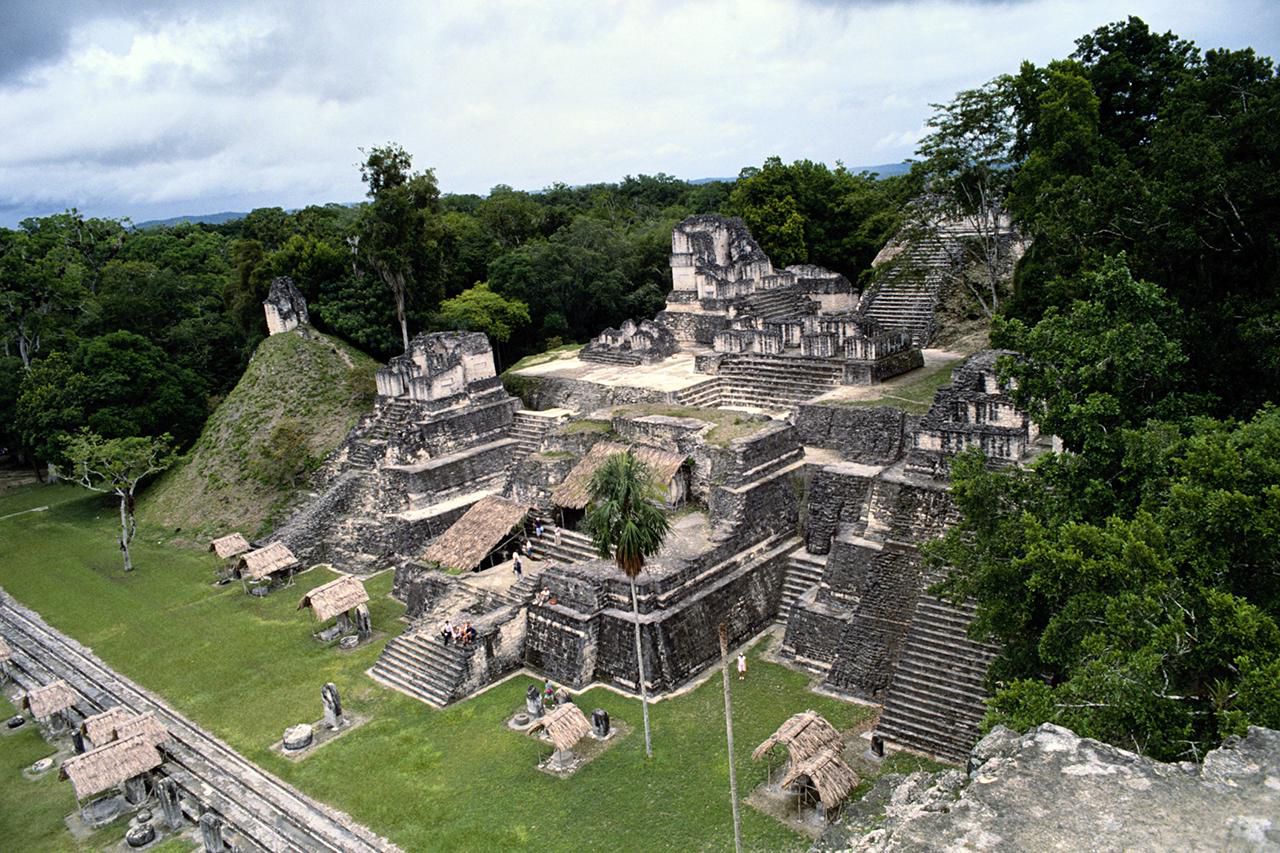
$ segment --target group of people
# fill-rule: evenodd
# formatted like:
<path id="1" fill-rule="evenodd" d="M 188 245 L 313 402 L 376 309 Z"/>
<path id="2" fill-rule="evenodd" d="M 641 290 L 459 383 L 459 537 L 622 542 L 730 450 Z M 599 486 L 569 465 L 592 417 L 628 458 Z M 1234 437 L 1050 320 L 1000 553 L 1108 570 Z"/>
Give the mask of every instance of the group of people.
<path id="1" fill-rule="evenodd" d="M 477 641 L 478 633 L 470 620 L 455 626 L 447 618 L 440 633 L 443 644 L 447 646 L 452 643 L 461 646 L 471 645 Z"/>

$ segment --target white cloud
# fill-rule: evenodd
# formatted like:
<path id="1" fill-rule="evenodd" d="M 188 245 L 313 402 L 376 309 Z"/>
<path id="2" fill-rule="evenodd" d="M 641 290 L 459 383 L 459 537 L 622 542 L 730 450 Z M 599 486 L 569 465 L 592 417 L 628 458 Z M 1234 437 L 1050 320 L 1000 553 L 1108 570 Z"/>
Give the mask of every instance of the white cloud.
<path id="1" fill-rule="evenodd" d="M 923 2 L 788 3 L 780 0 L 547 4 L 422 4 L 402 0 L 380 4 L 148 4 L 145 14 L 126 10 L 93 18 L 91 4 L 64 22 L 68 31 L 26 51 L 28 65 L 0 83 L 0 224 L 10 224 L 25 212 L 76 205 L 89 213 L 145 217 L 272 204 L 287 206 L 359 199 L 358 148 L 395 140 L 414 154 L 419 167 L 434 166 L 445 191 L 481 192 L 498 183 L 533 189 L 558 181 L 578 183 L 660 171 L 687 177 L 728 176 L 771 155 L 865 165 L 910 157 L 932 103 L 1016 67 L 1023 58 L 1041 62 L 1070 53 L 1075 37 L 1122 16 L 1102 0 L 1031 0 L 1009 3 Z M 1273 56 L 1280 40 L 1280 10 L 1262 0 L 1237 0 L 1227 9 L 1138 0 L 1131 12 L 1206 46 L 1254 47 Z"/>

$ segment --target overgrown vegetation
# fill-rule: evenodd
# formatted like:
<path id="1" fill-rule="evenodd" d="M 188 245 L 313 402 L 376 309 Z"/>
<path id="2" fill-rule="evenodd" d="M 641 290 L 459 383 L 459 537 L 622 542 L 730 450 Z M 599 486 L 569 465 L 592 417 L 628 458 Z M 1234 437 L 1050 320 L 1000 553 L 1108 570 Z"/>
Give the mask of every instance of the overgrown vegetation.
<path id="1" fill-rule="evenodd" d="M 298 334 L 275 335 L 262 342 L 242 378 L 208 422 L 203 433 L 177 468 L 165 475 L 143 498 L 144 512 L 169 535 L 197 542 L 237 529 L 252 537 L 281 511 L 311 470 L 338 444 L 367 408 L 373 391 L 372 371 L 376 365 L 366 356 L 339 341 L 314 332 L 305 337 Z"/>

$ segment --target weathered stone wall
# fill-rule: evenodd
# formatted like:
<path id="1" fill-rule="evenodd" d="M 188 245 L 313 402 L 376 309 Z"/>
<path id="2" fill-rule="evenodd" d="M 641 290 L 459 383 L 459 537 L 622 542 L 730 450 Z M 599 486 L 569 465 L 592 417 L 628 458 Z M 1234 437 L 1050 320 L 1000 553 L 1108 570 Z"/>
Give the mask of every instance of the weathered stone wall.
<path id="1" fill-rule="evenodd" d="M 922 584 L 922 570 L 919 556 L 911 549 L 890 544 L 874 556 L 866 567 L 862 583 L 862 595 L 838 644 L 837 655 L 825 683 L 826 687 L 871 700 L 879 700 L 891 684 L 901 649 Z M 861 567 L 853 567 L 854 575 L 862 573 Z"/>
<path id="2" fill-rule="evenodd" d="M 812 668 L 826 669 L 835 661 L 840 642 L 852 617 L 847 607 L 832 607 L 819 600 L 819 587 L 814 587 L 802 595 L 795 604 L 786 626 L 782 648 L 784 653 L 794 658 L 797 662 Z"/>
<path id="3" fill-rule="evenodd" d="M 374 486 L 371 476 L 365 471 L 351 470 L 334 479 L 320 495 L 291 516 L 286 524 L 276 529 L 268 538 L 267 542 L 282 541 L 304 565 L 335 562 L 339 555 L 334 538 L 327 535 L 367 500 L 372 500 Z"/>
<path id="4" fill-rule="evenodd" d="M 386 466 L 381 470 L 382 478 L 390 488 L 405 494 L 427 494 L 438 501 L 441 493 L 453 490 L 468 491 L 478 488 L 481 482 L 504 473 L 511 463 L 517 444 L 514 440 L 506 439 L 440 456 L 414 465 Z"/>
<path id="5" fill-rule="evenodd" d="M 792 464 L 802 458 L 803 450 L 794 427 L 786 423 L 776 421 L 764 425 L 750 435 L 735 439 L 723 448 L 714 447 L 708 448 L 711 466 L 709 476 L 712 483 L 719 486 L 741 486 L 761 479 L 782 468 Z"/>
<path id="6" fill-rule="evenodd" d="M 858 385 L 878 384 L 896 376 L 924 365 L 923 354 L 919 348 L 913 348 L 873 361 L 852 361 L 846 362 L 843 384 Z"/>
<path id="7" fill-rule="evenodd" d="M 803 474 L 799 471 L 785 471 L 772 474 L 766 479 L 746 487 L 715 487 L 711 491 L 708 503 L 710 517 L 717 528 L 732 536 L 736 547 L 741 549 L 783 531 L 795 530 L 798 521 L 800 497 L 803 490 Z"/>
<path id="8" fill-rule="evenodd" d="M 550 495 L 555 486 L 562 482 L 578 461 L 577 456 L 565 455 L 558 451 L 530 454 L 518 463 L 511 478 L 510 497 L 517 502 L 532 507 L 549 510 L 553 505 Z"/>
<path id="9" fill-rule="evenodd" d="M 408 461 L 419 455 L 439 456 L 504 437 L 511 427 L 519 402 L 516 398 L 504 397 L 493 402 L 475 406 L 431 420 L 417 423 L 409 432 L 407 440 L 401 443 L 396 459 Z"/>
<path id="10" fill-rule="evenodd" d="M 528 611 L 528 626 L 525 648 L 525 663 L 544 673 L 549 679 L 576 689 L 586 688 L 594 679 L 600 620 L 594 617 L 584 619 L 557 606 L 531 606 Z"/>
<path id="11" fill-rule="evenodd" d="M 520 375 L 508 380 L 513 391 L 518 393 L 527 408 L 537 410 L 561 407 L 585 414 L 613 406 L 643 403 L 673 403 L 673 394 L 646 388 L 616 385 L 608 386 L 586 381 L 556 376 L 526 376 Z"/>
<path id="12" fill-rule="evenodd" d="M 655 319 L 658 323 L 669 329 L 678 341 L 700 343 L 708 346 L 712 344 L 717 333 L 729 328 L 729 319 L 724 313 L 707 313 L 691 311 L 664 310 L 658 313 Z"/>
<path id="13" fill-rule="evenodd" d="M 391 596 L 406 604 L 408 618 L 413 618 L 430 610 L 432 606 L 446 594 L 454 582 L 453 578 L 434 567 L 415 562 L 406 562 L 395 568 Z"/>
<path id="14" fill-rule="evenodd" d="M 842 524 L 855 522 L 861 517 L 872 486 L 875 471 L 858 466 L 845 464 L 820 467 L 811 478 L 808 495 L 808 512 L 806 530 L 806 548 L 812 554 L 827 554 L 831 549 L 832 539 Z"/>
<path id="15" fill-rule="evenodd" d="M 522 665 L 527 637 L 527 621 L 524 607 L 506 607 L 472 619 L 478 635 L 476 646 L 467 659 L 467 671 L 456 687 L 456 696 L 466 696 L 493 682 Z"/>
<path id="16" fill-rule="evenodd" d="M 801 404 L 796 415 L 796 427 L 800 440 L 804 445 L 836 450 L 848 461 L 870 464 L 890 464 L 900 459 L 905 450 L 905 443 L 909 440 L 908 419 L 902 410 L 888 406 L 870 407 L 866 408 L 815 404 Z"/>

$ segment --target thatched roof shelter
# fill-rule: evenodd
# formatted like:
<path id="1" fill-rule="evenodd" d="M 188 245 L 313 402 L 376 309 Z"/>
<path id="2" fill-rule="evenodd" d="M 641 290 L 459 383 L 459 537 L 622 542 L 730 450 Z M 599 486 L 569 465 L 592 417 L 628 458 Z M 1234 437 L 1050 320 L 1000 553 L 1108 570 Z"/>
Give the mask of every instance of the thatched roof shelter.
<path id="1" fill-rule="evenodd" d="M 302 597 L 297 609 L 310 607 L 317 621 L 324 622 L 361 604 L 369 601 L 369 596 L 362 582 L 356 577 L 349 575 L 343 575 L 336 579 L 316 587 Z"/>
<path id="2" fill-rule="evenodd" d="M 23 705 L 38 719 L 45 719 L 73 707 L 77 700 L 75 691 L 63 681 L 59 679 L 49 684 L 34 688 L 29 691 L 23 701 Z"/>
<path id="3" fill-rule="evenodd" d="M 160 746 L 168 742 L 171 737 L 169 730 L 153 711 L 148 711 L 144 713 L 133 715 L 116 726 L 116 735 L 121 741 L 138 735 L 154 746 Z"/>
<path id="4" fill-rule="evenodd" d="M 59 777 L 71 780 L 77 799 L 82 800 L 96 795 L 122 784 L 129 779 L 155 769 L 161 765 L 162 757 L 154 744 L 141 734 L 114 741 L 63 761 Z"/>
<path id="5" fill-rule="evenodd" d="M 792 716 L 787 720 L 767 739 L 752 752 L 752 760 L 760 760 L 777 744 L 787 745 L 790 760 L 793 765 L 810 757 L 825 748 L 839 749 L 842 743 L 841 735 L 834 727 L 814 711 L 809 710 Z"/>
<path id="6" fill-rule="evenodd" d="M 570 750 L 581 738 L 590 734 L 592 730 L 591 725 L 580 708 L 572 703 L 563 703 L 535 722 L 528 731 L 533 731 L 545 727 L 554 745 L 557 750 Z"/>
<path id="7" fill-rule="evenodd" d="M 528 512 L 528 507 L 491 494 L 481 499 L 430 544 L 424 554 L 424 560 L 437 563 L 449 569 L 468 571 L 476 567 L 505 540 L 514 528 L 522 523 Z"/>
<path id="8" fill-rule="evenodd" d="M 236 556 L 250 550 L 251 546 L 242 533 L 237 532 L 226 536 L 212 540 L 208 550 L 215 552 L 220 559 L 225 559 Z"/>
<path id="9" fill-rule="evenodd" d="M 572 509 L 584 509 L 589 501 L 589 488 L 591 480 L 595 473 L 610 457 L 628 451 L 628 445 L 614 442 L 597 442 L 568 474 L 563 482 L 553 490 L 551 495 L 554 505 Z M 685 463 L 686 457 L 680 454 L 642 445 L 630 446 L 634 455 L 649 468 L 654 480 L 660 487 L 669 489 L 672 481 Z"/>
<path id="10" fill-rule="evenodd" d="M 240 557 L 235 570 L 236 575 L 244 579 L 255 580 L 261 579 L 277 572 L 292 568 L 298 565 L 299 561 L 283 542 L 274 542 L 262 548 L 248 553 Z"/>
<path id="11" fill-rule="evenodd" d="M 4 638 L 0 636 L 0 663 L 9 663 L 12 659 L 12 651 Z"/>
<path id="12" fill-rule="evenodd" d="M 113 706 L 99 713 L 86 717 L 81 725 L 81 733 L 96 746 L 102 745 L 116 738 L 117 726 L 134 716 L 130 711 L 121 706 Z"/>
<path id="13" fill-rule="evenodd" d="M 839 748 L 827 747 L 799 762 L 793 761 L 781 782 L 784 789 L 803 777 L 808 777 L 817 791 L 824 808 L 829 812 L 839 806 L 859 782 L 859 777 L 840 757 Z"/>

